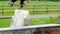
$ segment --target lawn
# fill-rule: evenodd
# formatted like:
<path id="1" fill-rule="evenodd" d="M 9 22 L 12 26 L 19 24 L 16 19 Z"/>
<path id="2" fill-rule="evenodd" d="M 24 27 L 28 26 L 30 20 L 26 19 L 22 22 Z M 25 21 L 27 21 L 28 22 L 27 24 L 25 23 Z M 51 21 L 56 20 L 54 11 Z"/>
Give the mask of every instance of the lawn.
<path id="1" fill-rule="evenodd" d="M 0 19 L 0 28 L 7 27 L 9 27 L 11 22 L 11 20 L 9 19 Z"/>
<path id="2" fill-rule="evenodd" d="M 56 18 L 50 17 L 48 18 L 34 18 L 30 19 L 30 23 L 31 25 L 35 25 L 46 24 L 60 24 L 60 17 L 54 17 Z"/>
<path id="3" fill-rule="evenodd" d="M 24 2 L 29 6 L 25 6 L 21 9 L 28 10 L 31 15 L 38 14 L 60 14 L 60 6 L 48 6 L 48 13 L 47 10 L 47 6 L 39 6 L 42 5 L 54 5 L 52 4 L 56 5 L 60 5 L 60 2 L 55 2 L 49 1 L 45 2 L 47 1 L 32 1 L 29 5 L 27 1 Z M 48 24 L 52 24 L 50 23 L 55 24 L 60 24 L 60 17 L 53 17 L 55 18 L 49 17 L 51 18 L 34 18 L 30 19 L 30 24 L 33 25 Z M 18 8 L 18 6 L 15 6 L 11 7 L 7 4 L 11 1 L 0 1 L 0 16 L 2 16 L 2 11 L 5 13 L 3 13 L 4 15 L 3 16 L 13 16 L 14 14 L 14 10 Z M 11 22 L 11 20 L 9 19 L 0 19 L 0 26 L 1 28 L 5 27 L 9 27 Z M 17 1 L 16 4 L 19 4 L 19 1 Z M 3 11 L 2 9 L 2 5 L 4 5 L 3 7 Z M 34 5 L 36 6 L 31 6 Z M 33 7 L 34 7 L 34 8 L 33 9 Z M 34 12 L 34 13 L 33 14 L 33 12 Z"/>
<path id="4" fill-rule="evenodd" d="M 60 2 L 56 2 L 48 1 L 49 2 L 43 1 L 32 1 L 29 5 L 27 1 L 24 2 L 29 6 L 25 6 L 21 9 L 28 10 L 31 15 L 36 14 L 60 14 L 60 6 L 48 6 L 48 10 L 47 11 L 47 6 L 39 6 L 42 5 L 60 5 Z M 0 17 L 2 15 L 2 11 L 1 8 L 2 10 L 2 5 L 4 5 L 3 8 L 4 8 L 3 13 L 4 11 L 4 16 L 12 16 L 14 12 L 14 10 L 18 8 L 18 6 L 15 6 L 11 7 L 7 4 L 11 1 L 0 1 Z M 19 1 L 18 0 L 15 4 L 19 4 Z M 34 5 L 36 6 L 31 6 Z M 37 3 L 36 4 L 36 2 L 37 2 Z M 33 9 L 33 7 L 34 7 L 34 8 Z M 33 14 L 33 12 L 34 12 L 34 13 Z M 18 3 L 17 3 L 17 2 L 18 2 Z"/>
<path id="5" fill-rule="evenodd" d="M 35 25 L 46 24 L 60 24 L 60 16 L 58 17 L 56 17 L 52 18 L 54 17 L 44 18 L 34 18 L 30 19 L 30 23 L 31 25 Z M 7 27 L 9 27 L 11 22 L 11 19 L 3 19 L 1 20 L 0 18 L 0 28 Z"/>

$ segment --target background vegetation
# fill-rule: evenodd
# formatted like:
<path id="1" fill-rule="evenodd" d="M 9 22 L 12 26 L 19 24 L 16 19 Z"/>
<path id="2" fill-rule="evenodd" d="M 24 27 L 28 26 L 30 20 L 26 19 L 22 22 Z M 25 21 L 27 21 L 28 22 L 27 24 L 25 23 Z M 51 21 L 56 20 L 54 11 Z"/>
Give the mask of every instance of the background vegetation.
<path id="1" fill-rule="evenodd" d="M 27 1 L 25 1 L 25 4 L 27 4 L 27 6 L 24 6 L 22 9 L 27 10 L 30 12 L 31 15 L 34 15 L 34 14 L 60 14 L 60 2 L 52 2 L 52 1 L 48 1 L 48 2 L 47 1 L 31 1 L 31 3 L 29 5 Z M 15 11 L 15 9 L 17 9 L 20 2 L 18 1 L 15 4 L 18 4 L 16 6 L 15 5 L 12 7 L 9 6 L 9 4 L 8 4 L 10 1 L 0 1 L 0 16 L 2 16 L 2 13 L 4 13 L 4 16 L 11 16 L 14 15 L 14 11 Z M 48 5 L 48 10 L 47 10 L 47 5 Z M 41 5 L 43 5 L 42 7 Z M 3 3 L 3 2 L 5 2 Z M 49 5 L 51 5 L 49 6 Z M 2 11 L 4 11 L 2 12 Z M 36 3 L 37 2 L 37 3 Z M 3 9 L 2 9 L 3 8 Z M 47 11 L 48 11 L 48 12 Z M 34 13 L 33 13 L 34 12 Z"/>
<path id="2" fill-rule="evenodd" d="M 30 19 L 30 25 L 35 25 L 46 24 L 60 24 L 60 16 L 56 17 L 52 18 L 54 17 L 43 18 L 34 18 Z M 6 27 L 10 27 L 11 21 L 12 23 L 11 19 L 0 19 L 0 28 Z"/>
<path id="3" fill-rule="evenodd" d="M 34 14 L 36 15 L 36 14 L 60 14 L 60 2 L 56 2 L 54 1 L 53 3 L 52 1 L 44 0 L 41 1 L 41 0 L 40 1 L 33 1 L 30 4 L 28 4 L 28 2 L 25 1 L 26 4 L 28 5 L 31 5 L 32 4 L 32 5 L 36 5 L 36 6 L 34 6 L 35 9 L 34 10 L 35 10 Z M 59 17 L 54 17 L 54 18 L 50 17 L 49 18 L 33 18 L 33 19 L 30 19 L 30 23 L 31 25 L 40 25 L 40 24 L 60 24 L 60 16 Z M 10 0 L 9 1 L 2 0 L 0 1 L 0 16 L 2 16 L 2 7 L 4 8 L 4 15 L 3 16 L 13 16 L 14 15 L 14 10 L 18 8 L 18 6 L 13 6 L 13 7 L 11 7 L 8 4 L 10 2 Z M 9 27 L 11 22 L 11 19 L 0 19 L 0 26 L 2 28 L 2 27 Z M 33 9 L 32 10 L 33 6 L 25 6 L 22 9 L 24 9 L 24 10 L 29 10 L 30 11 L 30 14 L 33 14 L 33 12 L 32 11 L 33 11 Z M 39 6 L 39 5 L 55 5 L 55 6 L 48 6 L 49 9 L 48 9 L 48 13 L 45 11 L 47 6 Z M 19 1 L 16 2 L 16 4 L 19 4 Z M 31 9 L 28 9 L 28 8 L 31 8 Z M 3 7 L 2 5 L 4 5 Z M 58 5 L 57 7 L 56 5 Z M 47 1 L 48 1 L 48 2 Z M 36 2 L 37 2 L 37 3 Z M 38 5 L 38 6 L 37 5 Z"/>

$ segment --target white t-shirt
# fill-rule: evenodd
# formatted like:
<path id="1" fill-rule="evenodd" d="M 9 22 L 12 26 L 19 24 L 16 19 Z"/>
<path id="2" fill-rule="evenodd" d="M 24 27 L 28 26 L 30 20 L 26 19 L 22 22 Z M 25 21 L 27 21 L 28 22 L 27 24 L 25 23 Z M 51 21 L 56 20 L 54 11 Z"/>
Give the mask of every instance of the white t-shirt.
<path id="1" fill-rule="evenodd" d="M 29 12 L 25 10 L 22 10 L 16 9 L 14 15 L 12 19 L 11 28 L 21 28 L 25 25 L 29 25 Z"/>

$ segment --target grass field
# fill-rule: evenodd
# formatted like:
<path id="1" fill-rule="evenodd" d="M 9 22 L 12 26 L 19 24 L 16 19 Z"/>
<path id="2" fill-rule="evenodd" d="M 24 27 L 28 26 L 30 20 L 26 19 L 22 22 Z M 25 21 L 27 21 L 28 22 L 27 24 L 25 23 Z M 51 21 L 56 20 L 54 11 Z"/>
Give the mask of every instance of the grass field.
<path id="1" fill-rule="evenodd" d="M 60 24 L 60 17 L 56 17 L 54 18 L 50 17 L 48 18 L 34 18 L 30 20 L 30 24 L 32 25 L 36 25 L 45 24 Z"/>
<path id="2" fill-rule="evenodd" d="M 47 12 L 47 6 L 38 6 L 41 5 L 60 5 L 60 2 L 55 2 L 49 1 L 45 2 L 47 1 L 33 1 L 29 4 L 27 3 L 29 2 L 25 1 L 26 4 L 30 6 L 25 6 L 21 9 L 28 10 L 29 10 L 29 12 L 32 16 L 33 14 L 33 12 L 32 11 L 34 10 L 34 14 L 56 14 L 60 14 L 60 6 L 48 6 L 48 13 Z M 50 18 L 52 17 L 48 18 L 38 18 L 40 19 L 36 18 L 30 19 L 30 24 L 33 25 L 46 24 L 52 24 L 50 23 L 55 24 L 60 24 L 60 17 Z M 3 6 L 4 10 L 3 9 L 4 12 L 4 16 L 10 16 L 14 15 L 14 10 L 18 8 L 18 6 L 15 6 L 11 7 L 7 4 L 11 1 L 0 1 L 0 16 L 2 16 L 2 12 L 1 8 L 2 10 L 2 5 L 5 5 Z M 1 29 L 3 27 L 9 27 L 11 22 L 11 20 L 9 19 L 0 19 L 0 25 Z M 34 6 L 29 5 L 32 4 L 37 5 L 35 6 L 34 7 L 34 9 L 32 9 L 33 7 Z M 19 1 L 17 1 L 16 4 L 19 4 Z M 31 9 L 29 9 L 30 7 Z"/>
<path id="3" fill-rule="evenodd" d="M 46 24 L 60 24 L 60 16 L 58 17 L 51 18 L 53 17 L 45 18 L 36 18 L 30 19 L 30 23 L 31 25 L 35 25 Z M 4 19 L 0 20 L 0 28 L 7 27 L 9 27 L 11 22 L 11 19 L 5 19 L 3 20 Z"/>
<path id="4" fill-rule="evenodd" d="M 10 19 L 6 20 L 8 19 L 1 19 L 0 22 L 0 28 L 7 27 L 9 27 L 11 22 L 11 20 Z"/>
<path id="5" fill-rule="evenodd" d="M 60 5 L 60 2 L 52 2 L 52 1 L 47 1 L 46 3 L 45 1 L 33 1 L 29 5 L 27 1 L 25 3 L 30 6 L 24 6 L 22 9 L 24 9 L 24 10 L 29 10 L 30 14 L 32 15 L 32 14 L 60 14 L 60 6 L 48 6 L 48 10 L 47 10 L 47 6 L 40 6 L 40 5 Z M 2 9 L 2 5 L 5 5 L 3 6 L 4 10 L 3 10 L 5 13 L 4 13 L 4 16 L 12 16 L 13 15 L 14 11 L 16 9 L 18 8 L 18 6 L 13 6 L 13 7 L 11 7 L 8 4 L 11 1 L 0 1 L 0 12 L 2 12 L 1 8 Z M 16 2 L 15 4 L 19 4 L 19 1 Z M 2 14 L 0 13 L 0 17 Z M 35 5 L 35 6 L 32 6 L 32 5 Z M 33 13 L 33 11 L 35 12 Z M 34 7 L 34 10 L 33 7 Z M 37 2 L 37 3 L 36 3 Z M 48 12 L 47 12 L 48 11 Z M 12 13 L 13 12 L 13 13 Z"/>

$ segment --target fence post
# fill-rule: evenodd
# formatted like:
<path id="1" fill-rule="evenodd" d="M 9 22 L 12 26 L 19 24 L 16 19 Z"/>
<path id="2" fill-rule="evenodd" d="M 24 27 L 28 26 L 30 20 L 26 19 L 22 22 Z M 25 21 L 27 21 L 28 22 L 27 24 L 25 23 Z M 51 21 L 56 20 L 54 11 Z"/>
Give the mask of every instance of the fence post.
<path id="1" fill-rule="evenodd" d="M 4 5 L 2 5 L 2 17 L 4 14 Z"/>
<path id="2" fill-rule="evenodd" d="M 46 12 L 48 13 L 48 5 L 45 6 L 47 6 L 46 10 L 47 8 Z"/>

